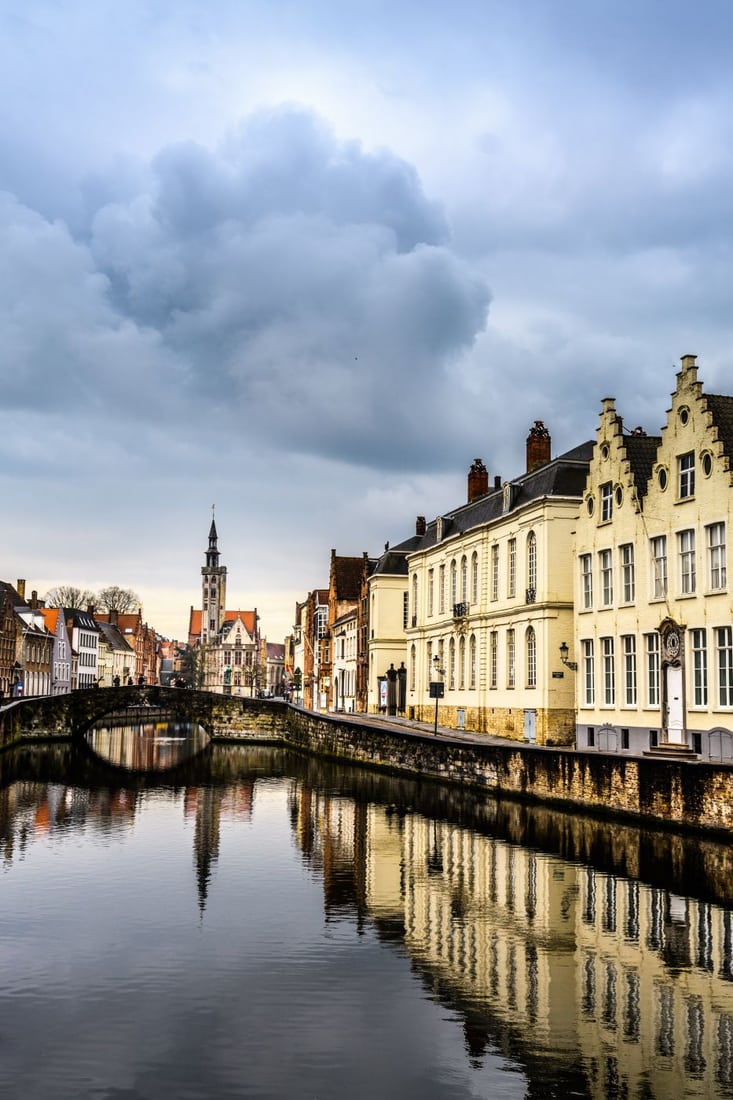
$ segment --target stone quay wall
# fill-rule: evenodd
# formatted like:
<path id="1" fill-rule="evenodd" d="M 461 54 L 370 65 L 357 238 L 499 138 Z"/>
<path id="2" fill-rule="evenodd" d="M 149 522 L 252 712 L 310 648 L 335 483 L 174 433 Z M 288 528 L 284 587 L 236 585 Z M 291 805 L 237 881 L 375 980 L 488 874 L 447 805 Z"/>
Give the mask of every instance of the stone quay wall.
<path id="1" fill-rule="evenodd" d="M 199 721 L 216 742 L 279 744 L 333 759 L 373 767 L 387 772 L 440 781 L 499 796 L 509 796 L 684 829 L 715 831 L 733 837 L 733 765 L 650 757 L 637 758 L 512 742 L 469 742 L 406 728 L 395 731 L 376 723 L 371 727 L 366 716 L 356 722 L 347 715 L 319 714 L 278 702 L 162 688 L 104 689 L 8 705 L 0 710 L 0 748 L 37 739 L 80 736 L 98 716 L 116 714 L 133 704 L 142 708 L 167 708 L 174 719 Z"/>
<path id="2" fill-rule="evenodd" d="M 319 715 L 291 708 L 287 717 L 287 740 L 292 746 L 337 759 L 466 786 L 500 795 L 519 797 L 615 816 L 630 817 L 695 830 L 713 830 L 733 835 L 733 766 L 706 764 L 695 761 L 621 757 L 605 754 L 527 745 L 474 744 L 407 730 L 398 733 L 349 721 L 347 717 Z"/>

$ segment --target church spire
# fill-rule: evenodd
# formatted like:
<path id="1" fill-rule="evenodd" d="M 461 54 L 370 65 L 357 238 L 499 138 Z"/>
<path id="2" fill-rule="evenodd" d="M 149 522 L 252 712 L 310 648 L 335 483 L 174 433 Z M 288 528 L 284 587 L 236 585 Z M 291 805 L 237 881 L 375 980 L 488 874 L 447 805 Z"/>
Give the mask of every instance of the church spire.
<path id="1" fill-rule="evenodd" d="M 212 519 L 208 539 L 209 543 L 206 555 L 206 566 L 210 568 L 217 567 L 219 563 L 218 538 L 215 522 L 214 513 L 215 506 L 212 504 Z"/>
<path id="2" fill-rule="evenodd" d="M 202 603 L 201 642 L 206 643 L 212 640 L 221 629 L 225 619 L 226 601 L 226 567 L 220 564 L 220 556 L 218 548 L 218 538 L 214 516 L 214 506 L 212 506 L 212 518 L 208 540 L 208 548 L 205 555 L 205 564 L 201 567 L 202 579 Z"/>

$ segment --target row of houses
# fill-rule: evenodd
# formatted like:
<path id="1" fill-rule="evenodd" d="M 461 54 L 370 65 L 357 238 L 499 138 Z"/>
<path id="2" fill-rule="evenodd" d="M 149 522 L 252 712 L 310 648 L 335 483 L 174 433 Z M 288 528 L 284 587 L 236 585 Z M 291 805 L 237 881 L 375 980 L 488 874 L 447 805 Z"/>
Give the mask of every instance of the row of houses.
<path id="1" fill-rule="evenodd" d="M 0 580 L 0 701 L 22 696 L 57 695 L 83 688 L 145 682 L 157 682 L 164 653 L 164 644 L 143 620 L 141 608 L 131 614 L 69 608 L 47 608 L 34 590 L 27 600 L 25 581 L 21 579 L 15 585 Z"/>
<path id="2" fill-rule="evenodd" d="M 727 582 L 727 533 L 732 515 L 733 396 L 705 394 L 694 355 L 685 355 L 660 434 L 627 428 L 613 398 L 604 399 L 595 437 L 554 458 L 546 425 L 536 420 L 526 439 L 526 469 L 514 479 L 491 478 L 483 460 L 475 459 L 468 472 L 466 501 L 430 522 L 417 516 L 414 533 L 379 556 L 341 557 L 332 549 L 328 587 L 315 589 L 296 605 L 294 633 L 287 642 L 286 665 L 298 700 L 313 709 L 389 713 L 440 724 L 542 744 L 565 744 L 606 751 L 689 754 L 733 759 L 733 608 Z"/>

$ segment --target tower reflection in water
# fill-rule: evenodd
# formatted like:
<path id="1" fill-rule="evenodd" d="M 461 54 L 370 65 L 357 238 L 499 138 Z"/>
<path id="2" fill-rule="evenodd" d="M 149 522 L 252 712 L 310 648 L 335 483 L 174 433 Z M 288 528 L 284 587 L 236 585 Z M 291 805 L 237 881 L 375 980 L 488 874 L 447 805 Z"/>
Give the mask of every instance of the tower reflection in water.
<path id="1" fill-rule="evenodd" d="M 146 719 L 144 715 L 128 716 L 123 720 L 99 722 L 87 733 L 87 742 L 92 750 L 107 763 L 134 772 L 151 772 L 168 770 L 177 766 L 201 752 L 208 744 L 208 737 L 202 726 L 193 723 Z"/>
<path id="2" fill-rule="evenodd" d="M 444 821 L 431 820 L 419 814 L 323 794 L 299 783 L 290 790 L 291 817 L 304 857 L 322 869 L 327 915 L 333 920 L 355 909 L 359 922 L 372 921 L 388 935 L 404 937 L 404 947 L 435 996 L 463 1012 L 469 1048 L 477 1055 L 490 1046 L 522 1051 L 523 1060 L 563 1060 L 579 1069 L 586 1093 L 597 1098 L 626 1097 L 733 1096 L 733 916 L 730 909 L 527 848 Z"/>

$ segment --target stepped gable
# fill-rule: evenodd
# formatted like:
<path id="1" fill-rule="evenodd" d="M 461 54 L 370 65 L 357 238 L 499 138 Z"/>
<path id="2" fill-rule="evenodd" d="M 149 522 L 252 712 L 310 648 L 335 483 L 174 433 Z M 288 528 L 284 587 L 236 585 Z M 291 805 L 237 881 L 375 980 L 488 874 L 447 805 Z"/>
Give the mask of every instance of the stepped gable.
<path id="1" fill-rule="evenodd" d="M 359 598 L 363 568 L 363 557 L 340 557 L 333 554 L 333 579 L 334 595 L 337 600 Z"/>
<path id="2" fill-rule="evenodd" d="M 464 533 L 476 527 L 485 525 L 518 508 L 544 497 L 553 496 L 581 498 L 585 488 L 589 465 L 594 450 L 594 441 L 588 440 L 533 471 L 522 475 L 515 480 L 494 489 L 487 494 L 431 522 L 427 527 L 425 534 L 414 549 L 428 549 L 450 536 Z"/>

